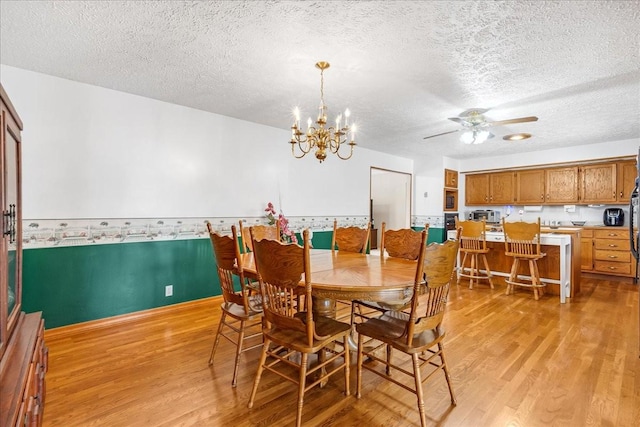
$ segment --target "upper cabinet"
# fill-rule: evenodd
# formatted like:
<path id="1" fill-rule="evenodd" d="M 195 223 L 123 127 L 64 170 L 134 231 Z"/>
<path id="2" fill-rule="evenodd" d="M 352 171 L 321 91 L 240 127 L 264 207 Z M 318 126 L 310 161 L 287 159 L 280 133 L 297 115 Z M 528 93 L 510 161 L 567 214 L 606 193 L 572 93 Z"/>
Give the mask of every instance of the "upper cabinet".
<path id="1" fill-rule="evenodd" d="M 617 191 L 616 182 L 617 178 L 616 169 L 616 163 L 612 164 L 602 164 L 588 165 L 580 167 L 581 181 L 580 201 L 586 203 L 616 203 L 617 199 Z"/>
<path id="2" fill-rule="evenodd" d="M 515 203 L 523 205 L 537 205 L 544 203 L 545 195 L 545 169 L 535 169 L 533 170 L 521 170 L 516 172 L 516 190 Z"/>
<path id="3" fill-rule="evenodd" d="M 553 204 L 626 204 L 634 188 L 637 171 L 635 160 L 590 162 L 577 166 L 536 168 L 512 171 L 472 174 L 467 174 L 465 178 L 465 205 L 504 205 L 509 204 L 530 205 Z"/>
<path id="4" fill-rule="evenodd" d="M 444 187 L 449 188 L 458 188 L 458 172 L 454 170 L 446 169 L 444 169 Z"/>
<path id="5" fill-rule="evenodd" d="M 512 204 L 514 201 L 514 172 L 500 172 L 498 173 L 491 173 L 489 176 L 489 200 L 490 204 Z"/>
<path id="6" fill-rule="evenodd" d="M 578 187 L 578 167 L 565 167 L 557 168 L 547 169 L 545 173 L 545 203 L 552 204 L 574 204 L 578 202 L 578 196 L 579 192 Z"/>
<path id="7" fill-rule="evenodd" d="M 465 176 L 465 205 L 484 205 L 489 204 L 489 174 L 474 174 Z"/>
<path id="8" fill-rule="evenodd" d="M 514 172 L 498 172 L 492 173 L 466 175 L 465 182 L 465 201 L 466 205 L 514 204 L 514 195 L 515 191 L 514 182 Z"/>
<path id="9" fill-rule="evenodd" d="M 616 191 L 617 203 L 628 203 L 632 192 L 635 186 L 635 182 L 637 174 L 637 165 L 635 160 L 628 161 L 622 161 L 617 163 Z"/>

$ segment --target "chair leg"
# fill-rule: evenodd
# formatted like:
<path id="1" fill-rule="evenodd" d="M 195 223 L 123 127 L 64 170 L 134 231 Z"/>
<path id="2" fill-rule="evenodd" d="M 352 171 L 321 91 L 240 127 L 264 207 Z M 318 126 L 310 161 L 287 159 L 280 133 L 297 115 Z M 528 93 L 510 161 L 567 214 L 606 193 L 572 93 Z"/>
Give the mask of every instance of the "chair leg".
<path id="1" fill-rule="evenodd" d="M 363 351 L 363 335 L 359 333 L 358 338 L 357 363 L 356 380 L 356 398 L 360 399 L 361 395 L 362 375 Z"/>
<path id="2" fill-rule="evenodd" d="M 539 293 L 541 296 L 544 295 L 544 286 L 542 286 L 542 283 L 540 279 L 540 276 L 538 268 L 537 260 L 534 260 L 534 265 L 536 277 L 538 279 L 538 283 L 540 287 L 537 289 L 539 289 Z"/>
<path id="3" fill-rule="evenodd" d="M 533 260 L 529 260 L 529 266 L 532 283 L 534 294 L 534 298 L 536 301 L 539 300 L 539 291 L 538 293 L 539 286 L 539 282 L 540 284 L 539 278 L 537 275 L 535 261 Z"/>
<path id="4" fill-rule="evenodd" d="M 413 353 L 412 356 L 415 384 L 415 388 L 417 399 L 418 408 L 422 427 L 426 427 L 426 416 L 425 409 L 423 392 L 422 387 L 422 382 L 420 370 L 420 361 L 418 353 Z"/>
<path id="5" fill-rule="evenodd" d="M 457 401 L 454 394 L 453 390 L 452 383 L 446 362 L 444 354 L 444 347 L 442 343 L 438 343 L 439 352 L 445 377 L 449 390 L 452 404 L 457 406 Z"/>
<path id="6" fill-rule="evenodd" d="M 234 370 L 232 382 L 232 387 L 236 387 L 237 383 L 237 376 L 239 368 L 240 358 L 242 351 L 243 342 L 245 333 L 245 327 L 246 321 L 242 320 L 240 324 L 240 328 L 237 345 Z"/>
<path id="7" fill-rule="evenodd" d="M 463 257 L 460 265 L 460 269 L 457 278 L 457 285 L 460 285 L 461 280 L 462 276 L 461 274 L 465 272 L 464 271 L 468 254 L 467 252 L 464 252 L 464 256 Z"/>
<path id="8" fill-rule="evenodd" d="M 494 289 L 494 284 L 493 284 L 491 271 L 490 271 L 487 259 L 485 254 L 483 253 L 482 255 L 483 261 L 487 275 L 488 280 L 491 289 Z"/>
<path id="9" fill-rule="evenodd" d="M 251 392 L 249 401 L 248 408 L 252 408 L 262 373 L 263 373 L 269 347 L 271 341 L 265 337 L 263 347 L 262 349 L 257 371 L 256 376 L 254 380 L 254 384 Z"/>
<path id="10" fill-rule="evenodd" d="M 348 341 L 349 337 L 345 336 L 343 341 L 344 349 L 344 356 L 345 366 L 344 370 L 345 378 L 345 395 L 350 397 L 350 350 Z"/>
<path id="11" fill-rule="evenodd" d="M 517 278 L 517 274 L 519 263 L 519 262 L 518 258 L 514 258 L 509 278 L 509 282 L 514 282 Z M 512 293 L 510 292 L 514 290 L 514 285 L 511 283 L 507 283 L 506 294 L 506 295 L 510 295 Z"/>
<path id="12" fill-rule="evenodd" d="M 471 255 L 471 265 L 470 272 L 469 285 L 469 289 L 473 289 L 474 277 L 475 276 L 477 276 L 477 253 L 476 255 L 475 253 Z"/>
<path id="13" fill-rule="evenodd" d="M 302 353 L 299 375 L 299 382 L 298 399 L 296 421 L 296 427 L 300 427 L 302 418 L 302 411 L 304 400 L 304 396 L 306 384 L 307 362 L 308 357 L 308 353 Z"/>
<path id="14" fill-rule="evenodd" d="M 225 325 L 226 313 L 223 309 L 222 314 L 217 330 L 216 334 L 210 355 L 210 358 L 208 364 L 210 367 L 213 363 L 213 361 L 215 354 L 220 338 L 221 333 L 224 326 Z"/>
<path id="15" fill-rule="evenodd" d="M 386 361 L 387 359 L 386 368 L 386 373 L 388 376 L 392 376 L 391 365 L 392 352 L 392 348 L 390 345 L 386 345 Z"/>

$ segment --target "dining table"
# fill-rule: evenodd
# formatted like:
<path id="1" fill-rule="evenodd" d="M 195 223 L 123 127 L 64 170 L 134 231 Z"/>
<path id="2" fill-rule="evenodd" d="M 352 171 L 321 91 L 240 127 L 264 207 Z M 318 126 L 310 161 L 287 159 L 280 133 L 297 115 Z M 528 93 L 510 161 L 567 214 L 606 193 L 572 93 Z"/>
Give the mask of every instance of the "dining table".
<path id="1" fill-rule="evenodd" d="M 411 298 L 416 274 L 417 262 L 399 258 L 369 254 L 364 254 L 332 250 L 310 249 L 310 262 L 313 304 L 313 310 L 318 314 L 334 318 L 336 314 L 336 300 L 352 301 L 361 300 L 391 303 L 405 301 Z M 249 276 L 256 276 L 256 270 L 254 258 L 251 253 L 240 255 L 244 273 Z M 303 277 L 300 285 L 304 285 Z"/>

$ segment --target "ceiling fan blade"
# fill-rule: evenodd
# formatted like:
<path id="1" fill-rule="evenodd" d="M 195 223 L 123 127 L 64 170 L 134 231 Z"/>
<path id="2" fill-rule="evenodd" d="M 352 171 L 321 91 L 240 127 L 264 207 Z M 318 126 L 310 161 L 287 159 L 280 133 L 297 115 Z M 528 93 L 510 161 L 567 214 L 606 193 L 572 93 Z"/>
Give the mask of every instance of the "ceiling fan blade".
<path id="1" fill-rule="evenodd" d="M 538 120 L 538 117 L 534 116 L 530 116 L 526 117 L 518 118 L 497 121 L 486 123 L 490 126 L 496 126 L 528 122 L 533 122 Z"/>
<path id="2" fill-rule="evenodd" d="M 452 117 L 447 119 L 459 123 L 466 123 L 467 121 L 467 119 L 463 117 Z"/>
<path id="3" fill-rule="evenodd" d="M 450 131 L 433 135 L 425 137 L 422 139 L 427 139 L 431 138 L 448 134 L 454 133 L 460 131 L 458 130 L 452 130 L 454 131 Z"/>

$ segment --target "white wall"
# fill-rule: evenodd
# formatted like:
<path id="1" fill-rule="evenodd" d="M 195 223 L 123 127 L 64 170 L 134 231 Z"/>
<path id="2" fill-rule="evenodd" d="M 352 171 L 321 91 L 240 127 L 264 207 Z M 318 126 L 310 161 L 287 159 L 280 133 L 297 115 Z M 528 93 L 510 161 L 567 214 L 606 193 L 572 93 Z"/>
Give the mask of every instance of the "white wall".
<path id="1" fill-rule="evenodd" d="M 313 215 L 369 215 L 369 175 L 371 166 L 412 173 L 414 161 L 357 147 L 352 159 L 344 162 L 331 155 L 322 165 L 310 155 L 297 161 L 290 155 L 289 129 L 278 129 L 112 90 L 0 65 L 1 82 L 24 123 L 23 140 L 23 218 L 136 218 L 155 217 L 264 216 L 263 208 L 269 200 L 290 216 Z"/>

